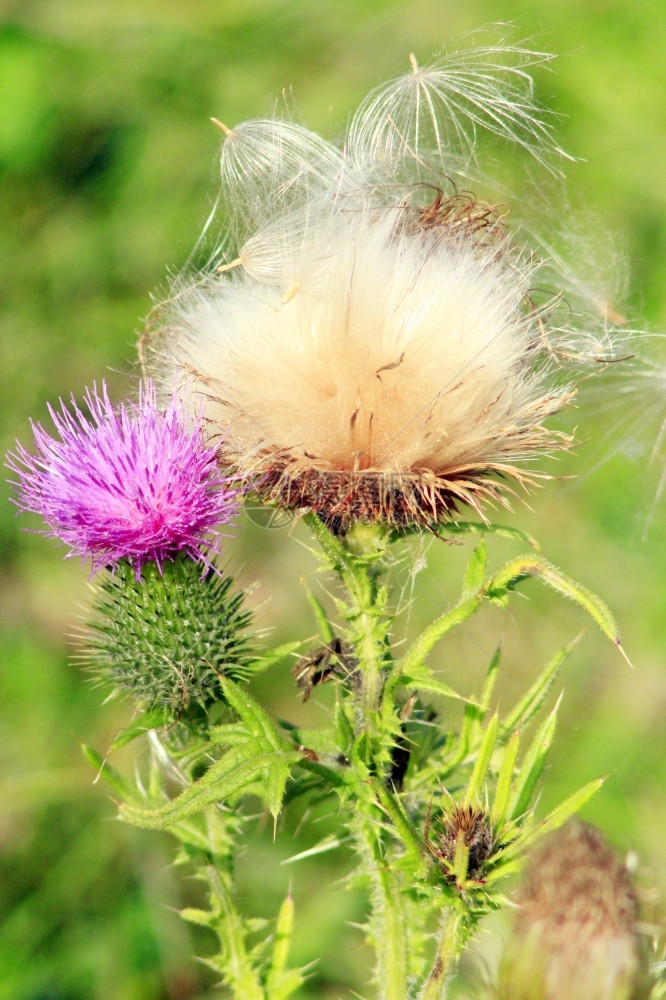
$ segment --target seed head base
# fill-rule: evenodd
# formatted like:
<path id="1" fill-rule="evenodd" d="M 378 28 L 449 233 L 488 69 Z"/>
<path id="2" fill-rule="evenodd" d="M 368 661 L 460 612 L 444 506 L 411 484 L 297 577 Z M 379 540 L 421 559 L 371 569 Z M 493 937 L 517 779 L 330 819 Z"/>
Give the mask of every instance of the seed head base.
<path id="1" fill-rule="evenodd" d="M 297 512 L 313 511 L 335 534 L 344 534 L 357 522 L 382 523 L 398 529 L 433 526 L 451 518 L 460 505 L 469 505 L 483 518 L 482 504 L 487 503 L 510 507 L 509 498 L 517 492 L 507 483 L 508 479 L 527 490 L 543 476 L 500 462 L 477 467 L 461 465 L 439 474 L 427 469 L 398 473 L 379 469 L 347 470 L 328 470 L 305 464 L 287 455 L 275 455 L 254 473 L 254 490 L 264 500 Z"/>

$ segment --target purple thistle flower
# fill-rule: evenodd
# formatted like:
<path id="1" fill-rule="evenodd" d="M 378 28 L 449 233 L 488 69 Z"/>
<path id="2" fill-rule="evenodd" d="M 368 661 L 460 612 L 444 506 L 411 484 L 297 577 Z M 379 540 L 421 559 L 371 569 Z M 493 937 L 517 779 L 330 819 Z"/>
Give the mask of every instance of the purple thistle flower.
<path id="1" fill-rule="evenodd" d="M 103 382 L 101 396 L 95 387 L 86 390 L 85 401 L 91 417 L 85 416 L 72 397 L 72 414 L 61 400 L 61 412 L 48 408 L 60 441 L 50 436 L 39 423 L 32 423 L 36 449 L 34 456 L 18 443 L 16 453 L 8 453 L 8 467 L 19 476 L 16 503 L 21 510 L 40 513 L 49 527 L 41 533 L 62 539 L 72 550 L 68 555 L 91 556 L 93 571 L 125 559 L 133 565 L 138 578 L 143 564 L 153 561 L 161 568 L 164 562 L 180 553 L 209 565 L 205 550 L 219 551 L 220 535 L 215 526 L 229 522 L 239 509 L 239 492 L 218 470 L 216 450 L 204 443 L 200 418 L 190 430 L 180 402 L 174 395 L 165 412 L 158 410 L 155 389 L 150 381 L 141 388 L 139 402 L 112 406 Z"/>

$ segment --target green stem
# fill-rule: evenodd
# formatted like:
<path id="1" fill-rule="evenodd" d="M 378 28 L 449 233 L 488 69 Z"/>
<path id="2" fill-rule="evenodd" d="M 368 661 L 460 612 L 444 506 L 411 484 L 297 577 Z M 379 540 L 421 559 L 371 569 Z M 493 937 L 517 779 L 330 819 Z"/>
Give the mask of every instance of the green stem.
<path id="1" fill-rule="evenodd" d="M 387 532 L 379 526 L 360 525 L 350 531 L 343 542 L 332 534 L 311 514 L 308 523 L 323 550 L 329 566 L 338 576 L 348 596 L 341 612 L 347 624 L 347 639 L 352 646 L 361 680 L 360 691 L 350 685 L 342 695 L 352 699 L 362 720 L 361 727 L 367 737 L 359 776 L 359 791 L 353 802 L 351 825 L 364 872 L 370 883 L 371 914 L 369 920 L 369 938 L 377 955 L 376 978 L 379 996 L 384 1000 L 405 1000 L 408 992 L 408 944 L 409 940 L 406 898 L 399 873 L 391 867 L 384 848 L 382 821 L 384 817 L 378 806 L 377 797 L 382 801 L 383 782 L 382 769 L 385 764 L 391 737 L 387 732 L 382 739 L 381 711 L 385 682 L 390 660 L 389 637 L 390 619 L 386 612 L 386 593 L 380 581 L 387 541 Z M 376 776 L 377 786 L 368 783 L 368 772 Z M 393 820 L 402 818 L 396 807 L 391 814 Z M 384 809 L 394 804 L 384 801 Z"/>
<path id="2" fill-rule="evenodd" d="M 314 514 L 305 516 L 306 522 L 319 542 L 331 568 L 339 577 L 346 591 L 348 599 L 344 615 L 348 623 L 348 638 L 353 647 L 362 679 L 362 694 L 360 700 L 366 727 L 372 729 L 372 717 L 379 711 L 389 655 L 388 633 L 390 624 L 385 612 L 386 596 L 384 589 L 379 586 L 380 562 L 386 549 L 387 533 L 381 526 L 360 526 L 351 530 L 343 543 L 333 535 Z"/>
<path id="3" fill-rule="evenodd" d="M 357 562 L 345 572 L 343 578 L 350 599 L 347 617 L 351 628 L 350 637 L 354 645 L 359 667 L 362 673 L 363 710 L 366 720 L 379 710 L 383 688 L 387 657 L 386 624 L 383 618 L 383 609 L 377 605 L 377 582 L 372 568 Z"/>
<path id="4" fill-rule="evenodd" d="M 430 971 L 417 1000 L 445 1000 L 448 984 L 456 969 L 458 960 L 469 935 L 470 927 L 469 916 L 463 904 L 459 902 L 448 907 L 442 916 L 435 957 Z"/>
<path id="5" fill-rule="evenodd" d="M 401 885 L 396 884 L 397 872 L 390 871 L 382 851 L 381 838 L 376 818 L 361 816 L 355 824 L 355 837 L 371 887 L 370 895 L 372 908 L 370 920 L 369 937 L 374 947 L 377 959 L 376 976 L 379 996 L 384 1000 L 404 1000 L 407 996 L 408 966 L 408 928 Z"/>

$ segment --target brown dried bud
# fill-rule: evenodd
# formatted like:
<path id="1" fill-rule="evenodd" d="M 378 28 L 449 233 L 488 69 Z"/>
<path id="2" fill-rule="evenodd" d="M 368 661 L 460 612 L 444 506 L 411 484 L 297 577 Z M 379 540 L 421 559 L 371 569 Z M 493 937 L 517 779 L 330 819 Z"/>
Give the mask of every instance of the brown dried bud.
<path id="1" fill-rule="evenodd" d="M 443 817 L 443 829 L 438 838 L 438 847 L 429 843 L 429 849 L 434 857 L 448 863 L 446 867 L 453 866 L 458 852 L 462 845 L 468 852 L 466 877 L 470 879 L 481 879 L 484 863 L 492 854 L 495 843 L 491 824 L 486 813 L 469 805 L 456 805 Z M 455 881 L 455 876 L 452 872 L 450 880 Z"/>
<path id="2" fill-rule="evenodd" d="M 501 1000 L 639 1000 L 647 995 L 643 951 L 636 927 L 638 908 L 636 893 L 627 868 L 594 827 L 575 820 L 545 839 L 532 852 L 516 901 L 519 906 L 512 937 L 503 960 L 498 995 Z"/>

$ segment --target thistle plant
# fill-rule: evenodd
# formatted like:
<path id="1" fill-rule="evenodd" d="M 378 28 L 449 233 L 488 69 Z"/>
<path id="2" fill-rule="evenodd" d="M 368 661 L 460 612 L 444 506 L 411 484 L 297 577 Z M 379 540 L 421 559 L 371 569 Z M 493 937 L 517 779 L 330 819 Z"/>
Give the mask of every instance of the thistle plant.
<path id="1" fill-rule="evenodd" d="M 461 954 L 486 914 L 507 905 L 507 880 L 536 841 L 560 827 L 601 788 L 601 779 L 577 789 L 545 816 L 536 804 L 561 702 L 547 704 L 572 644 L 565 644 L 535 675 L 518 702 L 499 714 L 493 700 L 501 655 L 491 657 L 482 689 L 471 698 L 442 680 L 436 664 L 441 642 L 487 604 L 505 608 L 529 580 L 540 582 L 577 603 L 621 651 L 618 627 L 603 601 L 551 564 L 528 534 L 492 523 L 488 512 L 548 477 L 537 461 L 573 440 L 545 422 L 574 399 L 577 379 L 615 359 L 613 330 L 583 298 L 562 304 L 557 261 L 509 219 L 507 206 L 474 196 L 467 186 L 486 184 L 478 164 L 477 133 L 487 130 L 554 171 L 564 155 L 554 142 L 549 115 L 535 104 L 528 67 L 549 57 L 520 48 L 478 48 L 423 70 L 412 56 L 410 73 L 370 93 L 352 118 L 341 148 L 280 117 L 222 127 L 221 170 L 226 232 L 204 273 L 178 277 L 169 300 L 158 307 L 139 346 L 146 380 L 136 402 L 113 407 L 104 390 L 87 394 L 88 417 L 77 405 L 51 414 L 60 441 L 35 425 L 35 455 L 20 446 L 11 457 L 20 509 L 34 512 L 98 574 L 95 604 L 82 641 L 83 657 L 96 682 L 130 702 L 132 720 L 104 753 L 85 746 L 85 754 L 109 783 L 124 821 L 174 834 L 178 862 L 204 882 L 207 899 L 182 916 L 215 932 L 220 948 L 205 959 L 236 1000 L 281 1000 L 297 993 L 308 976 L 288 959 L 296 901 L 288 891 L 275 919 L 260 924 L 244 915 L 233 872 L 248 822 L 248 802 L 259 800 L 281 837 L 280 816 L 322 801 L 336 803 L 336 828 L 300 858 L 349 845 L 355 859 L 348 877 L 366 891 L 365 939 L 374 951 L 374 994 L 382 1000 L 437 1000 L 448 996 Z M 319 639 L 309 651 L 299 637 L 268 649 L 234 580 L 219 563 L 221 543 L 245 496 L 293 514 L 309 528 L 329 595 L 305 584 Z M 457 601 L 404 647 L 398 641 L 391 571 L 414 535 L 476 539 Z M 291 668 L 296 699 L 318 699 L 323 684 L 336 688 L 331 724 L 314 730 L 274 718 L 247 686 L 257 672 Z M 111 752 L 134 739 L 148 742 L 151 762 L 135 782 L 112 766 Z M 487 540 L 498 534 L 510 537 L 521 551 L 498 570 L 489 566 Z M 454 730 L 434 706 L 449 698 L 463 704 L 461 726 Z M 622 917 L 624 940 L 633 942 L 634 911 Z"/>

